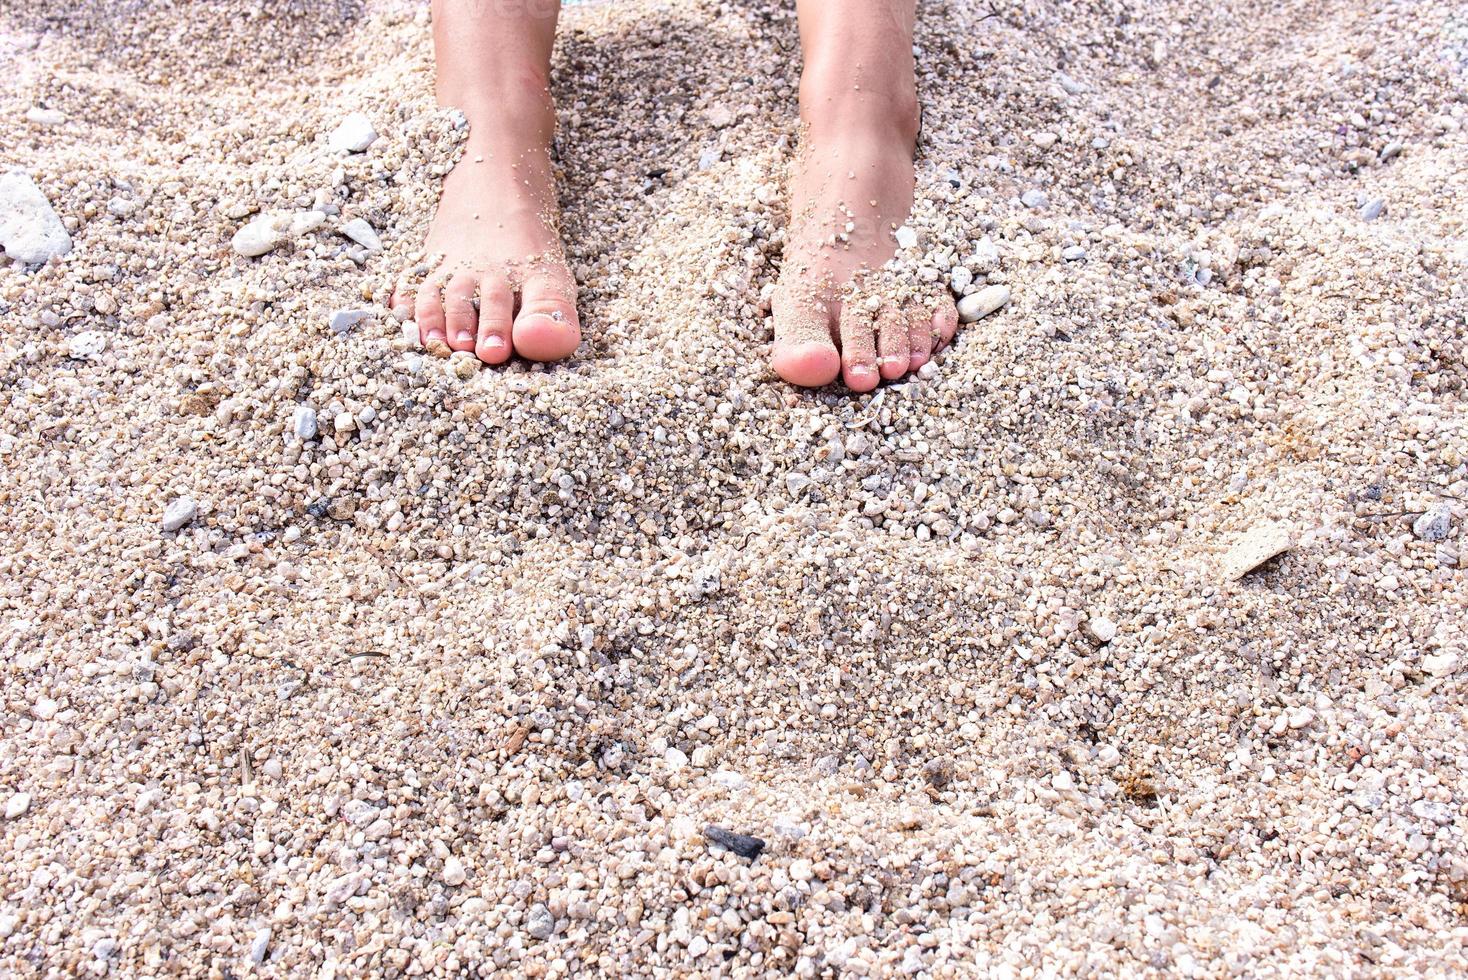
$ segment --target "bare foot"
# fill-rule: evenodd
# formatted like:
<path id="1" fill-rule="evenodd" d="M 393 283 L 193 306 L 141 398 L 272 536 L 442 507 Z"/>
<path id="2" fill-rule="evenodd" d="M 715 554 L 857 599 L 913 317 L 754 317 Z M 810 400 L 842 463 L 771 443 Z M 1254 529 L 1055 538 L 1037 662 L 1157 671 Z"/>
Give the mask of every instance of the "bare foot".
<path id="1" fill-rule="evenodd" d="M 558 4 L 484 8 L 477 4 L 436 3 L 434 24 L 440 102 L 463 108 L 471 127 L 463 158 L 444 181 L 441 198 L 425 246 L 431 269 L 416 287 L 401 279 L 389 302 L 396 317 L 416 320 L 420 341 L 432 352 L 472 351 L 484 362 L 499 365 L 515 354 L 540 362 L 570 357 L 580 343 L 576 282 L 566 263 L 557 228 L 556 196 L 549 150 L 556 120 L 548 86 L 548 66 Z"/>
<path id="2" fill-rule="evenodd" d="M 917 369 L 955 334 L 959 317 L 947 291 L 932 300 L 894 300 L 880 289 L 866 287 L 897 250 L 894 233 L 907 219 L 912 208 L 915 178 L 913 156 L 919 123 L 909 37 L 893 30 L 868 32 L 858 43 L 884 48 L 866 55 L 838 43 L 828 58 L 820 42 L 807 41 L 807 59 L 801 85 L 802 140 L 790 179 L 791 219 L 780 279 L 772 302 L 775 324 L 774 370 L 785 380 L 801 386 L 824 386 L 840 374 L 848 387 L 861 393 Z M 802 38 L 820 28 L 807 28 L 802 7 Z"/>

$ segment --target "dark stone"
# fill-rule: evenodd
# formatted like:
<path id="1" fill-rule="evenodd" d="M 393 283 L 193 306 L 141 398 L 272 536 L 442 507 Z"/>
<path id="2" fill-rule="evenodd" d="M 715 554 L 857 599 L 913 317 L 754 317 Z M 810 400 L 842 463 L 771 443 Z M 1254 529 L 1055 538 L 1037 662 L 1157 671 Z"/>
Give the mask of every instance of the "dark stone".
<path id="1" fill-rule="evenodd" d="M 741 857 L 754 859 L 762 852 L 766 845 L 766 841 L 755 836 L 732 832 L 715 825 L 710 825 L 705 830 L 705 836 L 710 842 L 721 846 Z"/>

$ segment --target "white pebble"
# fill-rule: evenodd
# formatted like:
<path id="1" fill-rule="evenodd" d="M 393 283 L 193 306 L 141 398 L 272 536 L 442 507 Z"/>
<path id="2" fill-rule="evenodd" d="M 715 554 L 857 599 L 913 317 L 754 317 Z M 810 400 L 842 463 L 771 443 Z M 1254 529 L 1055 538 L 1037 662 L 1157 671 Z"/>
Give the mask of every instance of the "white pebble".
<path id="1" fill-rule="evenodd" d="M 957 304 L 960 321 L 966 323 L 975 322 L 994 312 L 1007 303 L 1011 297 L 1010 289 L 1007 285 L 998 284 L 988 286 L 977 292 L 964 297 Z"/>
<path id="2" fill-rule="evenodd" d="M 53 108 L 31 107 L 25 113 L 26 120 L 35 125 L 46 127 L 52 127 L 64 124 L 67 118 L 64 112 Z"/>
<path id="3" fill-rule="evenodd" d="M 33 716 L 38 719 L 44 721 L 48 721 L 55 717 L 58 710 L 58 705 L 55 700 L 48 698 L 44 698 L 37 701 L 32 707 L 31 711 Z"/>
<path id="4" fill-rule="evenodd" d="M 272 933 L 271 927 L 263 927 L 256 932 L 251 943 L 249 957 L 252 963 L 257 966 L 263 963 L 267 954 Z"/>
<path id="5" fill-rule="evenodd" d="M 72 240 L 61 220 L 40 189 L 28 175 L 17 170 L 0 175 L 0 244 L 9 258 L 25 264 L 40 264 L 69 253 L 72 247 Z"/>
<path id="6" fill-rule="evenodd" d="M 367 221 L 361 218 L 356 218 L 342 224 L 340 230 L 343 235 L 371 251 L 380 251 L 382 247 L 382 242 L 375 230 Z"/>
<path id="7" fill-rule="evenodd" d="M 358 112 L 348 116 L 332 131 L 327 140 L 329 150 L 335 153 L 344 152 L 352 153 L 365 151 L 379 136 L 369 118 L 365 114 Z"/>
<path id="8" fill-rule="evenodd" d="M 162 529 L 166 532 L 177 531 L 194 519 L 197 513 L 197 504 L 192 498 L 184 496 L 176 499 L 166 506 L 162 519 Z"/>
<path id="9" fill-rule="evenodd" d="M 461 860 L 456 856 L 450 856 L 444 862 L 442 873 L 442 879 L 444 883 L 452 887 L 462 885 L 466 879 L 466 870 Z"/>
<path id="10" fill-rule="evenodd" d="M 15 819 L 26 813 L 29 809 L 31 802 L 31 796 L 27 793 L 16 793 L 7 802 L 4 810 L 6 819 Z"/>
<path id="11" fill-rule="evenodd" d="M 1031 189 L 1024 192 L 1021 197 L 1021 202 L 1024 207 L 1031 209 L 1042 209 L 1048 206 L 1048 197 L 1044 192 L 1037 189 Z"/>

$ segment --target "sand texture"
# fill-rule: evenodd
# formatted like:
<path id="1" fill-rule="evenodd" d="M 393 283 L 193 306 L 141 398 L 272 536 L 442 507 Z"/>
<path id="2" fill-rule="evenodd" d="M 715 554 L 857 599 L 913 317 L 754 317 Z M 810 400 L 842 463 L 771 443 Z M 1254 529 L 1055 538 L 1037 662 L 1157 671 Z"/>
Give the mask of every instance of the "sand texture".
<path id="1" fill-rule="evenodd" d="M 396 1 L 14 2 L 0 5 L 0 169 L 26 172 L 60 224 L 27 201 L 25 251 L 70 248 L 47 263 L 0 262 L 0 976 L 762 975 L 1417 976 L 1468 971 L 1468 735 L 1462 530 L 1468 507 L 1468 7 L 1459 2 L 923 2 L 918 41 L 926 115 L 913 273 L 1007 299 L 915 378 L 866 396 L 792 390 L 770 372 L 768 303 L 783 244 L 798 65 L 792 3 L 631 0 L 571 8 L 556 57 L 562 204 L 586 337 L 574 363 L 493 370 L 425 355 L 380 308 L 391 282 L 416 253 L 464 133 L 433 102 L 428 11 Z"/>

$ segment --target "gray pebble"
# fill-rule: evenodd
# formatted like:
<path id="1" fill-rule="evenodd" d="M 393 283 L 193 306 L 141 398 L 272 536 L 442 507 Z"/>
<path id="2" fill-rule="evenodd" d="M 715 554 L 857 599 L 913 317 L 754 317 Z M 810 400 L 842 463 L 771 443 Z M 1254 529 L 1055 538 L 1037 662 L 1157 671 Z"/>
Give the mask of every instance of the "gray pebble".
<path id="1" fill-rule="evenodd" d="M 1412 528 L 1413 532 L 1419 539 L 1429 542 L 1439 542 L 1445 540 L 1451 532 L 1452 512 L 1446 504 L 1437 504 L 1415 520 Z"/>
<path id="2" fill-rule="evenodd" d="M 1385 207 L 1385 201 L 1379 197 L 1368 201 L 1360 207 L 1359 212 L 1362 219 L 1368 222 L 1376 220 L 1383 212 Z"/>
<path id="3" fill-rule="evenodd" d="M 1021 202 L 1026 208 L 1035 209 L 1042 209 L 1048 207 L 1048 197 L 1044 192 L 1037 189 L 1031 189 L 1024 192 L 1021 197 Z"/>
<path id="4" fill-rule="evenodd" d="M 329 322 L 329 326 L 332 333 L 341 336 L 349 332 L 352 328 L 362 321 L 373 315 L 373 311 L 365 309 L 345 309 L 332 312 Z"/>
<path id="5" fill-rule="evenodd" d="M 555 923 L 554 916 L 544 904 L 535 904 L 529 911 L 526 921 L 526 931 L 531 937 L 542 940 L 548 939 L 554 932 Z"/>
<path id="6" fill-rule="evenodd" d="M 161 524 L 163 531 L 170 532 L 177 531 L 194 519 L 197 513 L 197 503 L 190 497 L 181 497 L 168 504 L 164 511 Z"/>

